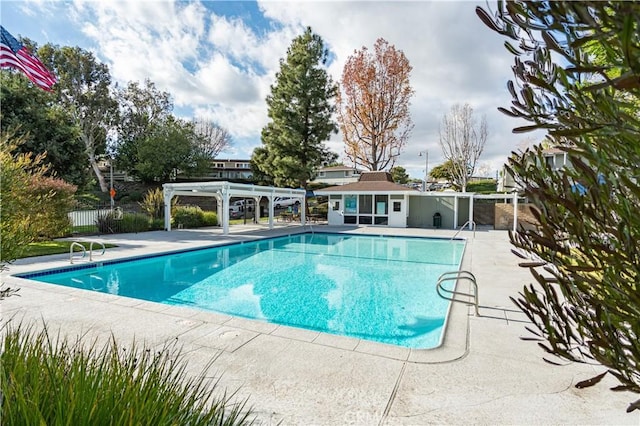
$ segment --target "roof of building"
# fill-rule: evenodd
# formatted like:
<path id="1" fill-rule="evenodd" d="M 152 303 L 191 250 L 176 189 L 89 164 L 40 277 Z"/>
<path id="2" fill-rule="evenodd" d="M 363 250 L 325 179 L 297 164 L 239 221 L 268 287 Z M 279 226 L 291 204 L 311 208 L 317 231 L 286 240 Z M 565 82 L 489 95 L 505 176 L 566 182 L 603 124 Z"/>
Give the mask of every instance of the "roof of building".
<path id="1" fill-rule="evenodd" d="M 370 191 L 375 192 L 410 191 L 413 189 L 394 183 L 390 173 L 382 171 L 376 171 L 374 172 L 362 172 L 360 176 L 359 181 L 342 185 L 334 186 L 322 189 L 322 191 L 333 192 L 355 192 Z"/>
<path id="2" fill-rule="evenodd" d="M 335 166 L 324 167 L 318 170 L 323 171 L 341 171 L 348 170 L 359 171 L 357 168 L 348 166 L 341 165 Z"/>
<path id="3" fill-rule="evenodd" d="M 567 152 L 568 151 L 559 148 L 555 148 L 555 147 L 553 148 L 545 149 L 542 151 L 544 156 L 544 154 L 562 154 Z"/>

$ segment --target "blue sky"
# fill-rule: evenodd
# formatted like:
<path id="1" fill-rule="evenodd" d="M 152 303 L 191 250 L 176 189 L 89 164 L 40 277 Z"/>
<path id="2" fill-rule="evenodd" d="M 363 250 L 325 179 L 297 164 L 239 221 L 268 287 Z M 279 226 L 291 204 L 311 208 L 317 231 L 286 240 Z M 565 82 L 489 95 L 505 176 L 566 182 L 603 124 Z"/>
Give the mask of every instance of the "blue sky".
<path id="1" fill-rule="evenodd" d="M 541 134 L 513 135 L 510 129 L 522 124 L 499 113 L 497 107 L 510 105 L 505 83 L 511 78 L 512 58 L 503 47 L 504 40 L 486 28 L 475 15 L 476 2 L 466 1 L 387 1 L 295 1 L 198 1 L 180 2 L 164 0 L 120 1 L 2 1 L 0 15 L 1 24 L 15 36 L 21 35 L 39 43 L 76 46 L 95 52 L 97 58 L 109 66 L 114 82 L 142 81 L 148 78 L 173 96 L 176 115 L 186 118 L 198 116 L 216 121 L 231 132 L 233 145 L 218 157 L 247 159 L 260 143 L 260 131 L 268 121 L 265 99 L 291 40 L 309 26 L 324 39 L 333 56 L 327 70 L 335 81 L 339 81 L 345 61 L 357 49 L 372 46 L 380 36 L 404 52 L 413 67 L 411 82 L 415 92 L 411 105 L 414 131 L 397 164 L 406 168 L 412 177 L 423 178 L 426 162 L 420 151 L 429 151 L 429 168 L 442 163 L 442 155 L 438 140 L 438 125 L 454 103 L 469 103 L 478 115 L 486 116 L 490 133 L 480 164 L 484 175 L 493 175 L 512 151 L 541 138 Z M 339 133 L 327 141 L 330 148 L 342 156 L 345 146 Z"/>

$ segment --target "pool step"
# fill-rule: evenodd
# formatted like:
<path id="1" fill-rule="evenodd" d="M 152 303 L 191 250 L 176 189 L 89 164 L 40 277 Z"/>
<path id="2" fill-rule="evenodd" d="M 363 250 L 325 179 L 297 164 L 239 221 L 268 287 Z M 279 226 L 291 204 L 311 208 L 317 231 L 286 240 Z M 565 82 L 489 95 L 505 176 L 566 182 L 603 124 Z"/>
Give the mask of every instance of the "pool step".
<path id="1" fill-rule="evenodd" d="M 475 309 L 475 316 L 479 316 L 478 307 L 478 287 L 474 274 L 465 270 L 461 270 L 457 271 L 453 271 L 442 273 L 438 279 L 436 288 L 437 292 L 440 297 L 450 301 L 463 303 L 469 305 L 473 305 Z M 453 290 L 449 290 L 443 287 L 442 284 L 447 281 L 457 281 L 459 280 L 467 280 L 471 282 L 472 286 L 472 293 L 466 293 Z M 457 296 L 460 296 L 473 299 L 471 301 L 458 298 Z"/>

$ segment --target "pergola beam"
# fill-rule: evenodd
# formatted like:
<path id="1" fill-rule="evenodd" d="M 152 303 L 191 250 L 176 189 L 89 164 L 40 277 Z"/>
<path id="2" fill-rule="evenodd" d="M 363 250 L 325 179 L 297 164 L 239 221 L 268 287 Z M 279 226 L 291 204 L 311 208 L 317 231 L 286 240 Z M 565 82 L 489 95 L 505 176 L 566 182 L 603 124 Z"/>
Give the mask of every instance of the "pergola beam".
<path id="1" fill-rule="evenodd" d="M 228 236 L 229 228 L 229 207 L 230 199 L 234 197 L 239 197 L 254 198 L 256 201 L 256 208 L 259 209 L 259 201 L 261 197 L 266 197 L 269 201 L 269 229 L 273 229 L 274 197 L 279 196 L 300 199 L 301 204 L 304 204 L 304 200 L 306 193 L 304 189 L 297 189 L 270 187 L 236 183 L 224 181 L 220 182 L 188 182 L 163 184 L 165 208 L 165 230 L 171 231 L 171 199 L 175 196 L 179 195 L 186 196 L 196 196 L 215 197 L 218 204 L 218 216 L 222 222 L 223 234 Z M 301 217 L 301 225 L 305 224 L 304 210 Z"/>

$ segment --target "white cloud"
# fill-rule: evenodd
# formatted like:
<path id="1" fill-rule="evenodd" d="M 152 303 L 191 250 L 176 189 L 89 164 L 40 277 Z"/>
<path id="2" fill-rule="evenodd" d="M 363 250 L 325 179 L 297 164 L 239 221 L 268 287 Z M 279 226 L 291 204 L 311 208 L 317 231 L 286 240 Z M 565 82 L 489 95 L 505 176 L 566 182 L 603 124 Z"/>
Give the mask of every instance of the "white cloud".
<path id="1" fill-rule="evenodd" d="M 411 107 L 412 118 L 415 126 L 412 136 L 397 163 L 408 169 L 411 175 L 418 178 L 424 176 L 425 158 L 418 155 L 420 151 L 429 151 L 429 168 L 443 162 L 438 139 L 438 126 L 444 114 L 456 103 L 470 103 L 479 117 L 484 114 L 487 118 L 490 134 L 481 162 L 486 163 L 497 169 L 523 137 L 510 132 L 518 123 L 498 112 L 496 107 L 509 105 L 510 99 L 506 90 L 506 83 L 511 77 L 512 58 L 503 47 L 503 40 L 483 25 L 475 13 L 476 2 L 312 2 L 292 3 L 268 1 L 260 4 L 266 15 L 291 25 L 309 25 L 327 42 L 336 56 L 330 70 L 335 80 L 340 80 L 343 65 L 350 54 L 364 46 L 371 48 L 379 36 L 404 52 L 413 67 L 411 82 L 415 92 Z M 338 148 L 338 152 L 342 153 L 343 147 L 338 138 L 333 138 L 329 146 Z"/>
<path id="2" fill-rule="evenodd" d="M 260 132 L 268 120 L 265 100 L 279 68 L 279 60 L 284 57 L 292 39 L 309 26 L 324 39 L 333 54 L 328 70 L 335 82 L 340 80 L 343 66 L 350 54 L 364 46 L 371 48 L 377 38 L 382 37 L 405 53 L 413 67 L 411 82 L 415 90 L 410 111 L 416 127 L 399 162 L 416 178 L 424 174 L 424 157 L 417 156 L 420 151 L 429 150 L 430 167 L 442 162 L 438 139 L 438 124 L 454 103 L 469 103 L 479 115 L 486 115 L 491 133 L 481 162 L 497 168 L 527 135 L 513 135 L 510 130 L 520 123 L 497 112 L 496 107 L 510 104 L 506 83 L 511 77 L 512 58 L 503 47 L 503 39 L 484 26 L 475 15 L 475 2 L 315 1 L 264 1 L 257 4 L 267 21 L 255 28 L 256 17 L 222 15 L 214 2 L 177 2 L 160 0 L 155 1 L 74 2 L 70 9 L 67 3 L 34 2 L 34 8 L 42 7 L 48 21 L 54 4 L 58 14 L 74 21 L 88 38 L 83 48 L 95 51 L 98 58 L 109 65 L 114 80 L 123 83 L 149 78 L 161 89 L 170 93 L 182 114 L 204 115 L 223 125 L 239 143 L 234 148 L 240 157 L 248 158 L 253 147 L 259 144 Z M 341 155 L 344 149 L 339 135 L 331 139 L 329 146 Z"/>

